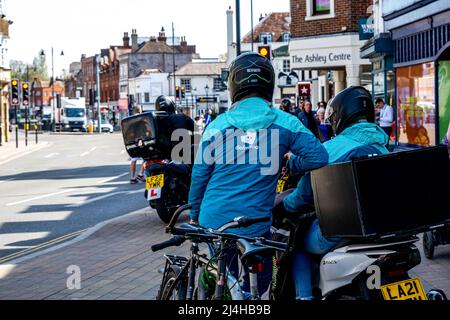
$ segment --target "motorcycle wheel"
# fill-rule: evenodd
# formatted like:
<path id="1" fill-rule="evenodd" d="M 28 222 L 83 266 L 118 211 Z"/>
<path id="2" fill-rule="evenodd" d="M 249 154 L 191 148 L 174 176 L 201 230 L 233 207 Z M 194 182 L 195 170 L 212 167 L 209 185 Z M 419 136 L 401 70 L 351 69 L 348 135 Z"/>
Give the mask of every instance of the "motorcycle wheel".
<path id="1" fill-rule="evenodd" d="M 433 233 L 432 231 L 428 231 L 423 234 L 423 248 L 426 258 L 431 259 L 429 260 L 433 259 L 434 255 L 434 244 Z"/>
<path id="2" fill-rule="evenodd" d="M 164 223 L 169 223 L 171 220 L 176 210 L 176 208 L 169 208 L 161 207 L 157 207 L 156 210 L 159 217 Z"/>
<path id="3" fill-rule="evenodd" d="M 175 281 L 177 277 L 176 273 L 172 270 L 169 270 L 165 278 L 165 282 L 161 284 L 161 291 L 159 295 L 159 300 L 185 300 L 187 291 L 186 284 L 184 281 L 179 281 L 178 283 L 173 290 L 169 290 Z"/>

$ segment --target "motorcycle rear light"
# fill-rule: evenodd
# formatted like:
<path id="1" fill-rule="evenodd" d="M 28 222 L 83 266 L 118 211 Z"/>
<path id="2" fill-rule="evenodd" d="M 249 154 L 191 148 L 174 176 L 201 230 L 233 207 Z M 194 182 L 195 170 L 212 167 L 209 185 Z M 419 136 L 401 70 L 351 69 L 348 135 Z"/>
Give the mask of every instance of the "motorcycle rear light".
<path id="1" fill-rule="evenodd" d="M 389 277 L 396 277 L 404 275 L 406 273 L 405 270 L 396 270 L 392 271 L 389 271 L 388 274 Z"/>
<path id="2" fill-rule="evenodd" d="M 263 264 L 264 263 L 259 263 L 257 264 L 252 266 L 252 270 L 253 272 L 262 273 L 264 269 Z"/>

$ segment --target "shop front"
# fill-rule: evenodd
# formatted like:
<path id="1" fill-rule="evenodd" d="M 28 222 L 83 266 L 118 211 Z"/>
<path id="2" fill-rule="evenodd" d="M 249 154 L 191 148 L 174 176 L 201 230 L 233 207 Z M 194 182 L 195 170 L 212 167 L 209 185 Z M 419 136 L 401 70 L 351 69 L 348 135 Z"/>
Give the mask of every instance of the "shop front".
<path id="1" fill-rule="evenodd" d="M 299 73 L 313 71 L 318 75 L 316 78 L 311 79 L 312 94 L 311 99 L 314 104 L 322 100 L 328 100 L 347 87 L 361 85 L 365 86 L 370 85 L 371 79 L 370 75 L 371 69 L 369 59 L 362 59 L 360 55 L 360 49 L 363 43 L 356 32 L 339 35 L 311 37 L 291 40 L 289 51 L 290 51 L 292 69 Z"/>
<path id="2" fill-rule="evenodd" d="M 395 42 L 395 61 L 397 113 L 397 140 L 399 144 L 424 147 L 437 145 L 441 143 L 450 125 L 450 10 L 443 12 L 392 30 L 392 37 Z"/>

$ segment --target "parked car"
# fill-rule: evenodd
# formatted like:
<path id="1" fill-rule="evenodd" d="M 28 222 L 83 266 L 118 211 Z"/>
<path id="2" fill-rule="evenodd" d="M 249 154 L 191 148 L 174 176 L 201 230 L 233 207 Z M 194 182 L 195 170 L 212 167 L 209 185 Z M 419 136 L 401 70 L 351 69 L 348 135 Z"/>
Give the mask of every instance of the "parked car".
<path id="1" fill-rule="evenodd" d="M 113 127 L 110 123 L 105 120 L 107 119 L 102 119 L 101 122 L 101 132 L 113 133 L 114 131 Z M 98 132 L 98 120 L 95 120 L 94 123 L 94 131 Z"/>

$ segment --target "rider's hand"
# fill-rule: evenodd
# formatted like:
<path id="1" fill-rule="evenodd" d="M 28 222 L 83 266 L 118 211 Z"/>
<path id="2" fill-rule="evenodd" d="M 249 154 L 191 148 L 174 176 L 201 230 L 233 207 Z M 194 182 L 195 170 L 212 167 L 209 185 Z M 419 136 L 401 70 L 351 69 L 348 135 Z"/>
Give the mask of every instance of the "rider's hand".
<path id="1" fill-rule="evenodd" d="M 288 159 L 286 160 L 289 161 L 292 155 L 292 153 L 290 152 L 286 154 L 285 154 L 284 158 Z"/>
<path id="2" fill-rule="evenodd" d="M 193 220 L 191 219 L 189 223 L 192 225 L 198 225 L 199 224 L 198 221 Z"/>

